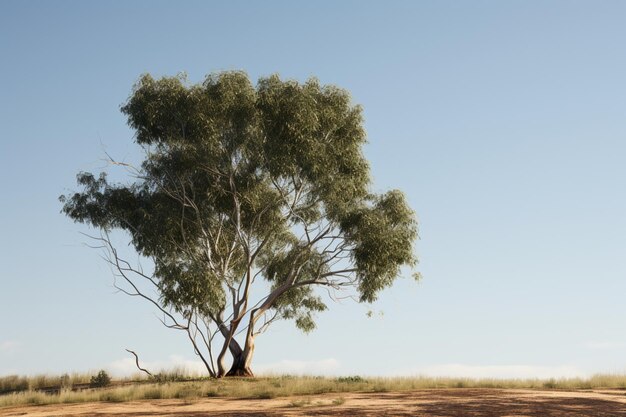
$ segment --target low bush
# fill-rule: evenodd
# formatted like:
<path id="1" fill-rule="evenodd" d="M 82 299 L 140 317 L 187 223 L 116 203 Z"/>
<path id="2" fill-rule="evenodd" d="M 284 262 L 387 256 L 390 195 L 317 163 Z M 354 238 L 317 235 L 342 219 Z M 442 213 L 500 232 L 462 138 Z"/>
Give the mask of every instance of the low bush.
<path id="1" fill-rule="evenodd" d="M 111 379 L 109 375 L 104 370 L 100 370 L 97 375 L 92 376 L 90 382 L 90 387 L 95 388 L 100 388 L 109 386 L 111 382 Z"/>
<path id="2" fill-rule="evenodd" d="M 337 378 L 337 382 L 342 383 L 359 383 L 366 382 L 366 380 L 360 376 L 356 375 L 357 376 L 353 376 L 341 377 Z"/>

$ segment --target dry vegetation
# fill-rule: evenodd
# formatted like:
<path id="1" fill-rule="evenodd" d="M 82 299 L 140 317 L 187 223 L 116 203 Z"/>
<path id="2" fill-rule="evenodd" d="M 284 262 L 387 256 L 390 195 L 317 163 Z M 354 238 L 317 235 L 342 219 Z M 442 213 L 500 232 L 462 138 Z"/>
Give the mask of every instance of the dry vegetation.
<path id="1" fill-rule="evenodd" d="M 415 377 L 407 378 L 363 378 L 358 376 L 337 378 L 297 376 L 280 376 L 255 378 L 197 379 L 189 380 L 179 372 L 160 374 L 161 382 L 157 383 L 146 378 L 136 377 L 113 381 L 108 388 L 89 388 L 89 383 L 93 375 L 80 374 L 57 376 L 39 376 L 29 377 L 9 376 L 0 378 L 0 407 L 105 401 L 110 402 L 122 402 L 140 400 L 173 399 L 195 399 L 213 397 L 252 399 L 268 399 L 278 397 L 293 397 L 331 393 L 347 393 L 354 392 L 375 393 L 396 392 L 425 389 L 467 388 L 565 390 L 606 389 L 626 389 L 626 375 L 598 375 L 585 379 L 576 378 L 543 380 L 444 378 Z M 296 399 L 291 402 L 292 407 L 306 406 L 305 400 Z"/>

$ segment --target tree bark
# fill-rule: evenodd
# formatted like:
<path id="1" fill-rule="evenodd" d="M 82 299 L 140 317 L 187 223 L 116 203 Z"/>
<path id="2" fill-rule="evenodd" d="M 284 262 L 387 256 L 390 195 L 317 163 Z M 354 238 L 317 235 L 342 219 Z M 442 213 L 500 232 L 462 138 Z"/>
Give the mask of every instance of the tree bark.
<path id="1" fill-rule="evenodd" d="M 254 351 L 254 338 L 250 337 L 246 339 L 246 344 L 244 350 L 237 356 L 233 355 L 233 361 L 232 365 L 230 369 L 226 375 L 228 377 L 255 377 L 251 369 L 251 364 Z"/>
<path id="2" fill-rule="evenodd" d="M 226 352 L 230 351 L 231 355 L 233 358 L 233 364 L 235 364 L 239 358 L 243 356 L 243 352 L 241 348 L 233 336 L 235 329 L 232 329 L 225 337 L 224 345 L 218 356 L 217 362 L 218 368 L 217 377 L 229 376 L 225 369 L 225 360 Z"/>
<path id="3" fill-rule="evenodd" d="M 227 376 L 225 365 L 226 358 L 225 357 L 227 350 L 229 350 L 233 359 L 234 364 L 238 358 L 242 356 L 243 350 L 233 336 L 234 332 L 234 329 L 229 329 L 223 321 L 221 312 L 220 315 L 211 317 L 217 324 L 220 332 L 224 338 L 224 344 L 217 358 L 217 377 L 219 378 Z"/>

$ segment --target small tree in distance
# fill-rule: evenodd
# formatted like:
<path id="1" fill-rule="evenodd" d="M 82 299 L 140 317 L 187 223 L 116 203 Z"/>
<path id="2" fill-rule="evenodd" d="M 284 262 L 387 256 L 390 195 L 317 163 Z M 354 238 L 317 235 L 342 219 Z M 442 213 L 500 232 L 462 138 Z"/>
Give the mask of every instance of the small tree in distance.
<path id="1" fill-rule="evenodd" d="M 415 217 L 400 191 L 394 190 L 378 196 L 370 192 L 369 168 L 361 149 L 366 139 L 360 107 L 352 104 L 348 92 L 333 86 L 321 86 L 315 78 L 303 83 L 282 80 L 276 75 L 260 79 L 255 87 L 244 73 L 235 71 L 210 74 L 202 84 L 190 86 L 182 76 L 157 79 L 143 75 L 122 110 L 146 154 L 142 166 L 132 170 L 134 180 L 127 184 L 110 184 L 105 174 L 80 173 L 77 180 L 84 190 L 62 198 L 63 212 L 76 221 L 98 227 L 111 264 L 126 285 L 117 287 L 127 294 L 147 299 L 163 312 L 165 326 L 185 331 L 211 376 L 250 376 L 256 337 L 277 319 L 290 319 L 306 333 L 315 327 L 314 314 L 327 308 L 317 288 L 324 288 L 333 296 L 336 291 L 354 291 L 361 302 L 374 302 L 379 291 L 391 285 L 403 266 L 415 266 L 412 246 L 417 234 Z M 154 267 L 150 274 L 120 258 L 107 233 L 115 229 L 126 231 L 136 252 L 152 261 Z M 154 291 L 150 293 L 139 282 L 147 284 Z M 227 354 L 233 359 L 228 369 Z"/>
<path id="2" fill-rule="evenodd" d="M 100 370 L 97 375 L 92 376 L 90 380 L 90 387 L 94 388 L 105 387 L 110 385 L 111 381 L 111 379 L 109 375 L 104 370 Z"/>

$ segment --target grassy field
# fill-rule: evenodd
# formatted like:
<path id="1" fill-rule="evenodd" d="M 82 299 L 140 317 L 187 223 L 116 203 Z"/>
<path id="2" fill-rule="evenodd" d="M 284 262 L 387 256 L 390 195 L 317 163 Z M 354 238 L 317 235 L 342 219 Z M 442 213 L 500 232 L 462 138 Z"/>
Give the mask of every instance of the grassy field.
<path id="1" fill-rule="evenodd" d="M 110 386 L 99 388 L 90 388 L 89 384 L 93 375 L 83 374 L 56 376 L 39 376 L 29 377 L 9 376 L 0 378 L 0 407 L 15 406 L 104 401 L 109 402 L 121 402 L 148 399 L 184 399 L 191 400 L 206 397 L 219 397 L 257 399 L 331 393 L 364 392 L 385 392 L 443 388 L 484 388 L 577 390 L 606 388 L 626 390 L 626 375 L 598 375 L 585 379 L 578 378 L 545 380 L 437 378 L 424 377 L 396 378 L 365 378 L 358 376 L 334 378 L 301 376 L 273 376 L 254 378 L 227 378 L 218 380 L 204 379 L 189 379 L 177 372 L 168 374 L 161 374 L 161 382 L 138 377 L 112 381 Z"/>

